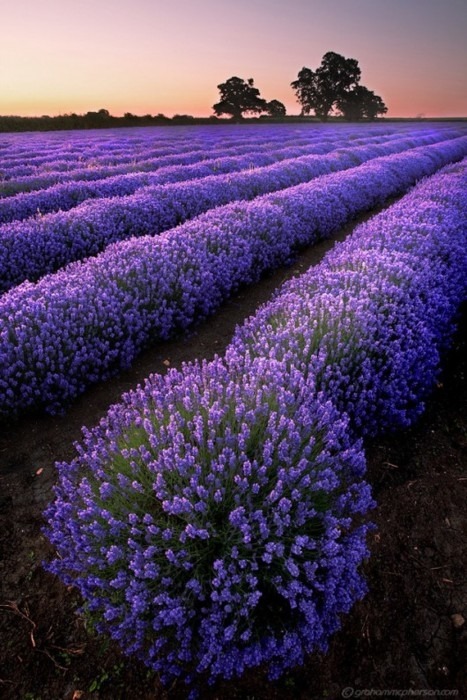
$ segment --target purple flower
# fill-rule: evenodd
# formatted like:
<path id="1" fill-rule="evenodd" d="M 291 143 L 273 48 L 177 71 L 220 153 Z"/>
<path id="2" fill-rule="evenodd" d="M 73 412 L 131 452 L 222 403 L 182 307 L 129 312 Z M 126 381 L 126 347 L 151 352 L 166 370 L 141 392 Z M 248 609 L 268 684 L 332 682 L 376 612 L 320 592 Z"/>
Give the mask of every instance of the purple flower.
<path id="1" fill-rule="evenodd" d="M 358 167 L 326 176 L 247 203 L 238 203 L 215 209 L 161 236 L 136 238 L 115 244 L 95 258 L 73 264 L 33 285 L 26 282 L 0 297 L 0 415 L 41 406 L 54 413 L 92 384 L 130 366 L 141 349 L 157 339 L 164 339 L 212 313 L 239 285 L 255 281 L 262 272 L 284 263 L 297 247 L 308 244 L 328 235 L 359 212 L 373 206 L 383 198 L 405 190 L 419 178 L 434 171 L 444 163 L 461 158 L 467 151 L 467 136 L 370 161 Z M 271 347 L 272 356 L 278 351 Z"/>
<path id="2" fill-rule="evenodd" d="M 313 648 L 325 648 L 329 634 L 337 628 L 340 616 L 366 590 L 358 569 L 367 552 L 366 537 L 368 526 L 352 524 L 352 513 L 364 513 L 373 505 L 368 485 L 362 480 L 364 462 L 360 442 L 347 436 L 347 419 L 316 395 L 312 384 L 299 372 L 273 360 L 237 358 L 237 365 L 228 367 L 222 359 L 147 379 L 145 386 L 126 396 L 123 404 L 114 407 L 96 429 L 85 433 L 83 446 L 72 466 L 61 465 L 55 502 L 47 510 L 48 534 L 61 556 L 48 566 L 60 576 L 72 578 L 86 599 L 93 580 L 93 615 L 101 630 L 109 632 L 129 654 L 135 651 L 166 680 L 185 674 L 188 664 L 214 678 L 238 675 L 253 662 L 266 663 L 276 675 Z M 197 449 L 202 458 L 187 460 L 195 448 L 190 434 L 179 430 L 186 417 L 186 396 L 191 404 L 189 420 L 200 427 Z M 117 459 L 130 477 L 126 487 L 107 491 L 103 500 L 100 483 L 118 485 L 117 473 L 105 467 Z M 301 488 L 305 475 L 318 484 L 323 460 L 334 475 L 315 488 Z M 105 506 L 115 520 L 128 524 L 116 537 L 103 514 Z M 158 424 L 158 446 L 150 449 L 147 428 L 152 433 Z M 210 478 L 212 463 L 224 464 L 215 484 Z M 214 451 L 204 449 L 203 441 L 217 431 Z M 122 447 L 128 439 L 131 443 L 126 462 L 122 461 Z M 297 651 L 290 656 L 288 635 L 293 634 Z M 219 426 L 218 415 L 220 404 L 225 403 L 224 421 Z M 132 426 L 137 423 L 140 448 L 136 447 Z M 310 452 L 307 447 L 319 437 L 320 446 Z M 130 456 L 134 449 L 143 456 L 137 463 Z M 83 511 L 83 499 L 90 500 L 91 512 Z M 307 603 L 317 595 L 321 603 L 312 606 Z M 319 561 L 319 568 L 309 568 L 310 561 Z M 134 480 L 146 486 L 135 490 Z M 146 415 L 152 415 L 152 421 L 139 420 Z M 98 541 L 98 556 L 91 556 Z M 205 508 L 188 507 L 201 502 Z"/>
<path id="3" fill-rule="evenodd" d="M 421 182 L 403 199 L 359 228 L 310 271 L 286 284 L 271 302 L 239 328 L 224 357 L 149 377 L 144 385 L 124 396 L 94 430 L 85 430 L 75 461 L 60 465 L 54 502 L 47 508 L 47 533 L 59 555 L 47 567 L 80 590 L 98 630 L 109 633 L 127 653 L 136 653 L 165 680 L 205 672 L 210 680 L 239 676 L 246 668 L 264 663 L 273 679 L 317 649 L 325 650 L 343 615 L 366 591 L 359 567 L 368 553 L 366 513 L 373 505 L 369 485 L 364 481 L 365 461 L 360 438 L 409 424 L 421 413 L 424 399 L 433 386 L 467 285 L 467 163 L 467 159 Z M 249 203 L 216 210 L 158 240 L 160 254 L 185 256 L 186 285 L 168 273 L 156 280 L 146 253 L 150 244 L 144 239 L 115 247 L 129 255 L 140 313 L 122 314 L 135 336 L 152 327 L 144 314 L 152 283 L 181 303 L 169 312 L 188 323 L 189 311 L 207 310 L 208 290 L 222 297 L 235 281 L 251 278 L 255 264 L 268 265 L 309 239 L 311 222 L 321 236 L 362 208 L 372 206 L 382 194 L 401 191 L 465 151 L 465 138 L 391 156 Z M 121 293 L 122 310 L 129 299 L 125 279 L 115 273 L 113 291 L 104 297 L 103 325 L 114 312 L 114 300 Z M 194 252 L 207 221 L 208 259 L 223 262 L 196 268 Z M 27 324 L 24 302 L 15 312 Z M 162 331 L 168 333 L 172 322 L 165 319 Z M 106 354 L 114 348 L 107 335 Z M 39 295 L 34 300 L 38 311 L 43 301 Z M 73 287 L 68 271 L 63 279 Z"/>

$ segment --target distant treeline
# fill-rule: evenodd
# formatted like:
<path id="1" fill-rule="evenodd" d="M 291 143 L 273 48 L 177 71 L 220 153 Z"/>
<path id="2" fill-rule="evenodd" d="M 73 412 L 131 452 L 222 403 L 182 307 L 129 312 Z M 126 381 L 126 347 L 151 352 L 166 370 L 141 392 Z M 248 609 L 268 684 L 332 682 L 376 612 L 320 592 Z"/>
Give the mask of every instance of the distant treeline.
<path id="1" fill-rule="evenodd" d="M 44 115 L 39 117 L 5 116 L 0 116 L 0 133 L 11 132 L 67 130 L 126 127 L 143 126 L 200 125 L 235 123 L 236 120 L 221 118 L 214 116 L 204 118 L 181 114 L 177 114 L 170 118 L 162 114 L 138 116 L 131 113 L 125 113 L 123 117 L 112 116 L 107 109 L 101 109 L 96 112 L 88 112 L 82 115 L 73 113 L 55 116 Z M 271 123 L 320 122 L 316 116 L 307 116 L 299 115 L 278 117 L 274 116 L 262 115 L 258 117 L 241 118 L 241 123 L 255 123 L 262 122 Z M 384 118 L 384 121 L 420 121 L 420 117 L 412 119 Z M 422 119 L 426 121 L 459 121 L 460 119 L 451 118 L 439 119 Z M 332 122 L 347 121 L 342 117 L 329 117 Z"/>
<path id="2" fill-rule="evenodd" d="M 5 116 L 0 116 L 0 132 L 38 131 L 88 129 L 139 126 L 174 124 L 190 124 L 197 120 L 189 115 L 175 115 L 172 119 L 162 114 L 138 116 L 128 112 L 122 117 L 112 116 L 107 109 L 101 109 L 95 112 L 91 111 L 84 114 L 73 113 L 54 116 L 43 115 L 39 117 Z M 220 121 L 214 117 L 214 121 Z M 210 118 L 203 121 L 211 121 Z"/>
<path id="3" fill-rule="evenodd" d="M 182 114 L 177 114 L 170 118 L 162 114 L 138 116 L 128 112 L 122 117 L 112 116 L 107 109 L 101 109 L 96 112 L 88 112 L 84 114 L 77 114 L 73 113 L 55 116 L 44 115 L 39 117 L 7 116 L 0 116 L 0 132 L 44 131 L 53 130 L 64 130 L 110 128 L 142 126 L 187 125 L 223 124 L 233 121 L 229 119 L 212 116 L 205 118 Z M 291 122 L 318 121 L 313 117 L 292 116 L 278 117 L 263 115 L 259 117 L 242 118 L 242 122 Z"/>

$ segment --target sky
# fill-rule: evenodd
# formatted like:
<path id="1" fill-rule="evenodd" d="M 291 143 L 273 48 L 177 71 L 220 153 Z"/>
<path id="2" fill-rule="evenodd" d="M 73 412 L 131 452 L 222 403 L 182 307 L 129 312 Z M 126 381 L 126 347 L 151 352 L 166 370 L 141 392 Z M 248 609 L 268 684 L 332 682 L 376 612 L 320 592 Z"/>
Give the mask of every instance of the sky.
<path id="1" fill-rule="evenodd" d="M 29 0 L 0 0 L 0 115 L 51 115 L 107 109 L 116 117 L 128 112 L 140 115 L 149 114 L 212 116 L 212 105 L 220 99 L 217 85 L 232 77 L 251 78 L 265 100 L 277 99 L 284 103 L 290 115 L 301 111 L 290 84 L 303 66 L 315 70 L 328 50 L 357 60 L 362 71 L 361 83 L 381 96 L 388 108 L 388 117 L 446 117 L 467 116 L 467 0 L 31 0 Z"/>

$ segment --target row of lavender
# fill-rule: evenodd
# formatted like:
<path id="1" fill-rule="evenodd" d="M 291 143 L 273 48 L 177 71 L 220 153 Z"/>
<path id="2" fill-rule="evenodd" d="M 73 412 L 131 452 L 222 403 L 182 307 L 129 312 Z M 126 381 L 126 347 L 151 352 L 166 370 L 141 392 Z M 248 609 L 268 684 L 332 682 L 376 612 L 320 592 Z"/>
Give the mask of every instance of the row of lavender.
<path id="1" fill-rule="evenodd" d="M 9 144 L 5 141 L 0 152 L 6 162 L 21 163 L 23 156 L 32 157 L 32 162 L 46 162 L 50 155 L 79 157 L 84 160 L 88 157 L 111 157 L 115 154 L 131 152 L 137 154 L 162 149 L 168 151 L 186 147 L 190 143 L 196 148 L 203 142 L 203 128 L 169 130 L 146 127 L 142 129 L 107 129 L 103 131 L 71 132 L 59 134 L 56 132 L 28 134 L 26 138 L 13 136 Z M 227 146 L 234 145 L 245 139 L 238 128 L 234 127 L 222 133 L 210 129 L 210 139 L 214 147 L 221 143 Z M 256 142 L 270 141 L 275 135 L 272 129 L 268 129 L 262 132 L 256 131 Z"/>
<path id="2" fill-rule="evenodd" d="M 250 200 L 267 193 L 281 190 L 326 174 L 350 168 L 377 157 L 407 150 L 417 144 L 419 152 L 427 144 L 439 141 L 439 136 L 422 136 L 417 139 L 398 139 L 382 144 L 368 144 L 340 149 L 327 155 L 311 155 L 292 158 L 269 166 L 223 175 L 214 175 L 172 184 L 145 188 L 132 195 L 102 199 L 83 204 L 66 213 L 60 212 L 22 222 L 15 222 L 0 227 L 0 292 L 6 291 L 26 280 L 35 281 L 46 274 L 60 269 L 68 263 L 97 254 L 112 243 L 138 236 L 158 234 L 214 208 L 232 201 Z M 467 135 L 451 141 L 455 144 L 467 144 Z M 180 169 L 179 178 L 187 178 L 186 167 Z"/>
<path id="3" fill-rule="evenodd" d="M 106 159 L 107 141 L 102 144 L 103 156 L 81 162 L 77 158 L 75 166 L 59 161 L 45 164 L 43 169 L 35 170 L 33 174 L 21 176 L 18 171 L 3 172 L 0 158 L 0 173 L 3 179 L 0 183 L 0 196 L 10 196 L 20 192 L 31 191 L 51 186 L 57 183 L 81 180 L 88 181 L 99 180 L 120 174 L 145 171 L 150 172 L 160 167 L 174 165 L 187 165 L 222 157 L 228 153 L 232 155 L 247 154 L 253 150 L 273 151 L 281 145 L 311 145 L 328 140 L 333 142 L 337 138 L 351 140 L 363 132 L 358 126 L 342 126 L 340 130 L 303 129 L 299 130 L 281 129 L 267 131 L 263 139 L 255 132 L 242 132 L 228 144 L 225 139 L 215 138 L 216 131 L 209 130 L 202 133 L 199 143 L 193 141 L 194 134 L 190 131 L 190 137 L 180 143 L 176 152 L 165 156 L 159 154 L 152 158 L 145 155 L 150 151 L 144 149 L 140 154 L 130 145 L 124 153 L 118 154 L 113 165 L 104 166 L 100 158 Z M 445 125 L 438 125 L 434 128 L 402 129 L 403 133 L 433 132 L 453 137 L 461 135 L 466 130 L 459 126 L 455 128 Z M 396 135 L 401 133 L 401 129 L 395 127 L 389 128 L 377 125 L 372 129 L 367 127 L 366 132 L 375 136 Z M 120 162 L 118 158 L 123 158 L 125 153 L 129 156 L 129 162 Z"/>
<path id="4" fill-rule="evenodd" d="M 64 182 L 36 191 L 24 192 L 0 199 L 0 222 L 5 223 L 26 218 L 38 214 L 42 215 L 59 209 L 63 211 L 71 209 L 87 199 L 120 196 L 131 194 L 145 187 L 201 178 L 211 175 L 233 172 L 270 165 L 288 159 L 313 154 L 326 154 L 333 150 L 366 143 L 378 143 L 399 137 L 399 135 L 388 137 L 379 135 L 360 139 L 317 139 L 301 145 L 295 141 L 291 144 L 277 143 L 270 143 L 265 147 L 261 148 L 256 144 L 243 155 L 229 154 L 225 148 L 221 157 L 208 151 L 208 157 L 189 164 L 175 165 L 166 165 L 165 159 L 159 159 L 158 164 L 148 171 L 144 169 L 115 176 L 106 176 L 107 171 L 103 169 L 101 178 L 93 181 L 75 179 L 70 182 Z M 444 138 L 452 138 L 450 134 L 437 135 L 424 132 L 419 135 L 406 136 L 415 146 L 416 138 L 424 135 L 429 143 Z"/>
<path id="5" fill-rule="evenodd" d="M 59 410 L 93 383 L 104 379 L 129 366 L 144 346 L 170 336 L 212 313 L 239 285 L 254 282 L 266 270 L 284 264 L 297 247 L 309 245 L 331 233 L 360 212 L 372 208 L 390 196 L 404 192 L 420 178 L 467 154 L 467 137 L 373 160 L 356 168 L 326 176 L 247 203 L 236 203 L 217 208 L 160 236 L 146 236 L 115 244 L 96 257 L 76 263 L 33 284 L 25 282 L 0 298 L 0 414 L 6 415 L 34 407 L 42 407 L 51 412 Z"/>
<path id="6" fill-rule="evenodd" d="M 5 180 L 25 178 L 30 175 L 37 176 L 44 174 L 48 177 L 55 172 L 79 175 L 83 170 L 85 175 L 87 169 L 102 168 L 103 176 L 135 169 L 146 170 L 151 170 L 160 164 L 165 165 L 177 164 L 181 162 L 193 162 L 207 158 L 218 157 L 224 153 L 242 154 L 248 152 L 254 147 L 260 150 L 265 150 L 273 149 L 280 144 L 280 139 L 273 137 L 263 142 L 259 139 L 230 144 L 224 143 L 220 144 L 210 143 L 213 156 L 210 155 L 205 143 L 190 140 L 177 146 L 172 144 L 152 148 L 148 147 L 138 152 L 132 146 L 116 152 L 109 156 L 107 148 L 89 159 L 76 158 L 74 154 L 65 155 L 55 154 L 48 156 L 43 156 L 44 162 L 32 165 L 30 160 L 22 158 L 20 163 L 13 163 L 7 160 L 2 161 L 2 172 Z M 310 138 L 302 140 L 298 139 L 294 140 L 297 145 L 306 145 Z M 312 142 L 318 138 L 315 134 L 310 137 Z"/>
<path id="7" fill-rule="evenodd" d="M 86 431 L 74 462 L 59 465 L 60 478 L 55 500 L 47 509 L 48 535 L 59 553 L 49 568 L 81 591 L 98 631 L 109 633 L 123 648 L 160 672 L 164 681 L 206 673 L 210 681 L 240 675 L 248 666 L 267 665 L 272 678 L 304 660 L 305 653 L 326 648 L 329 637 L 340 625 L 339 619 L 366 590 L 358 568 L 366 554 L 367 527 L 360 519 L 373 505 L 368 485 L 364 482 L 364 457 L 359 437 L 409 423 L 420 412 L 423 400 L 434 384 L 439 361 L 459 305 L 467 290 L 467 159 L 420 184 L 407 197 L 361 227 L 317 266 L 289 284 L 237 333 L 223 358 L 170 371 L 166 377 L 155 375 L 111 410 L 96 429 Z"/>
<path id="8" fill-rule="evenodd" d="M 8 159 L 0 159 L 3 182 L 0 182 L 0 195 L 7 196 L 15 193 L 49 186 L 58 182 L 74 180 L 95 180 L 130 172 L 151 171 L 159 167 L 208 161 L 228 154 L 233 155 L 247 154 L 253 150 L 272 151 L 283 146 L 291 145 L 303 146 L 339 139 L 351 139 L 360 131 L 354 127 L 348 127 L 339 135 L 334 131 L 327 133 L 317 130 L 294 133 L 270 130 L 265 133 L 263 138 L 257 133 L 239 135 L 230 142 L 227 138 L 220 139 L 211 131 L 197 141 L 192 132 L 183 140 L 176 143 L 176 139 L 163 146 L 159 144 L 152 147 L 149 141 L 142 149 L 137 149 L 131 141 L 124 149 L 116 152 L 109 165 L 105 162 L 109 160 L 108 152 L 109 144 L 106 140 L 99 144 L 101 151 L 93 157 L 75 155 L 75 160 L 70 162 L 56 153 L 52 155 L 52 160 L 37 166 L 30 166 L 28 156 L 24 155 L 19 163 L 10 168 Z M 384 129 L 373 133 L 384 135 L 397 131 Z M 447 133 L 453 132 L 458 134 L 459 129 L 447 129 Z"/>
<path id="9" fill-rule="evenodd" d="M 223 127 L 215 129 L 194 128 L 180 132 L 163 130 L 157 128 L 140 130 L 139 136 L 135 137 L 132 130 L 87 133 L 85 138 L 77 139 L 76 132 L 67 134 L 58 142 L 54 134 L 36 134 L 32 139 L 16 135 L 6 143 L 0 143 L 0 157 L 2 176 L 20 175 L 20 172 L 10 172 L 10 168 L 21 167 L 30 168 L 31 172 L 39 172 L 40 165 L 47 169 L 61 163 L 64 168 L 75 165 L 75 167 L 115 164 L 121 159 L 132 162 L 159 155 L 168 155 L 190 150 L 206 149 L 207 144 L 213 149 L 222 147 L 227 150 L 244 145 L 272 145 L 282 140 L 304 143 L 315 139 L 352 137 L 362 130 L 352 125 L 342 125 L 339 130 L 316 126 L 312 128 L 300 126 L 289 128 L 282 126 L 250 129 L 229 126 L 227 130 Z M 393 133 L 410 133 L 426 126 L 408 126 L 401 130 L 400 126 L 378 124 L 366 128 L 366 133 L 386 135 Z M 452 125 L 444 125 L 446 130 L 453 130 Z"/>
<path id="10" fill-rule="evenodd" d="M 194 149 L 205 146 L 207 138 L 214 149 L 223 144 L 227 148 L 234 147 L 247 142 L 260 144 L 273 142 L 280 133 L 287 138 L 306 139 L 323 136 L 323 129 L 312 129 L 299 127 L 285 132 L 283 128 L 277 130 L 270 126 L 263 130 L 257 128 L 251 130 L 230 125 L 227 129 L 223 128 L 214 130 L 196 127 L 170 130 L 157 128 L 123 129 L 87 132 L 84 137 L 75 131 L 62 134 L 55 132 L 31 134 L 19 136 L 15 135 L 7 141 L 4 134 L 0 136 L 0 155 L 5 165 L 23 165 L 26 160 L 33 165 L 52 162 L 59 159 L 87 162 L 97 158 L 110 161 L 116 156 L 131 154 L 133 158 L 138 158 L 142 155 L 153 152 L 175 153 L 190 147 Z M 378 132 L 387 133 L 396 131 L 395 127 L 378 125 Z M 331 137 L 334 130 L 329 130 Z"/>

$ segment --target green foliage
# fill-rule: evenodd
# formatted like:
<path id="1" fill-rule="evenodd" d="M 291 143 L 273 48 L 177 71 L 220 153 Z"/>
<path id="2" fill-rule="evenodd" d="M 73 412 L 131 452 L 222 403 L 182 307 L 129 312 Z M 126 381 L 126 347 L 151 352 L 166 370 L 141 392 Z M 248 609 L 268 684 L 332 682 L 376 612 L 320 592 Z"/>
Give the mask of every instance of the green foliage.
<path id="1" fill-rule="evenodd" d="M 312 110 L 319 119 L 326 121 L 332 110 L 336 108 L 348 119 L 355 120 L 364 117 L 374 119 L 378 114 L 385 113 L 387 109 L 380 97 L 376 95 L 365 87 L 359 85 L 361 73 L 357 60 L 345 57 L 334 52 L 327 52 L 323 57 L 321 64 L 315 71 L 305 67 L 298 73 L 298 79 L 290 83 L 302 108 L 302 114 L 309 114 Z"/>
<path id="2" fill-rule="evenodd" d="M 379 114 L 383 114 L 387 112 L 387 108 L 380 96 L 377 95 L 363 86 L 357 84 L 353 89 L 348 91 L 341 97 L 337 101 L 337 107 L 346 119 L 350 121 L 356 121 L 363 118 L 374 120 Z"/>
<path id="3" fill-rule="evenodd" d="M 245 112 L 252 113 L 260 113 L 267 110 L 267 104 L 265 100 L 260 97 L 260 91 L 254 85 L 254 81 L 251 77 L 247 81 L 235 76 L 217 86 L 220 92 L 220 101 L 212 106 L 216 115 L 220 116 L 224 114 L 231 115 L 233 119 L 240 120 Z"/>
<path id="4" fill-rule="evenodd" d="M 93 680 L 89 687 L 89 692 L 92 692 L 99 691 L 102 685 L 109 679 L 109 675 L 107 672 L 103 671 L 100 675 Z"/>
<path id="5" fill-rule="evenodd" d="M 286 109 L 283 103 L 277 100 L 273 100 L 268 102 L 266 106 L 267 112 L 268 112 L 268 116 L 278 118 L 286 116 Z"/>

